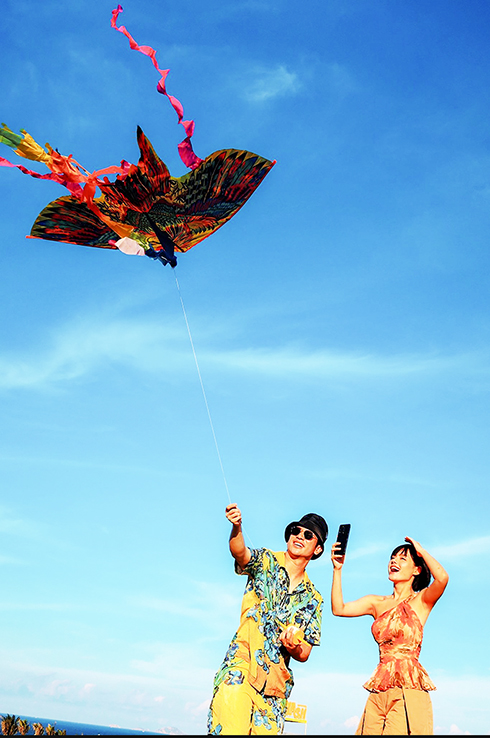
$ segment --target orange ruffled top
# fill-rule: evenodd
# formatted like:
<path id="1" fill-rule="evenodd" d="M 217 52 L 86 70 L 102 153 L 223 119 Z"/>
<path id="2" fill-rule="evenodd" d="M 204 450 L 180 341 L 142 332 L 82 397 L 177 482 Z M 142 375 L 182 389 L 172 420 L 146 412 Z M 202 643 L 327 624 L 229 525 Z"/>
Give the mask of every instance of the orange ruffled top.
<path id="1" fill-rule="evenodd" d="M 436 689 L 425 670 L 418 661 L 423 637 L 423 626 L 418 616 L 408 603 L 408 600 L 404 600 L 393 608 L 385 612 L 374 621 L 371 629 L 374 637 L 379 646 L 380 662 L 372 676 L 363 686 L 371 692 L 383 692 L 392 687 L 402 687 L 427 691 Z"/>

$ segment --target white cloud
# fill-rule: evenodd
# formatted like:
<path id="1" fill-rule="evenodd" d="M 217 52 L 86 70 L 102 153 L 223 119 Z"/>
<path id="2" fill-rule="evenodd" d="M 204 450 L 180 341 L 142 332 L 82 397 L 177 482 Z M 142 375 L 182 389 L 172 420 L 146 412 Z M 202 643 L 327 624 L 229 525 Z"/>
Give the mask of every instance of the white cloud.
<path id="1" fill-rule="evenodd" d="M 336 480 L 351 480 L 363 482 L 373 482 L 385 485 L 390 484 L 428 487 L 432 489 L 440 489 L 441 485 L 440 480 L 431 480 L 417 476 L 388 473 L 381 473 L 373 474 L 370 470 L 364 469 L 357 471 L 347 468 L 332 468 L 316 470 L 310 470 L 307 472 L 309 477 L 313 479 Z M 443 482 L 444 486 L 446 487 L 447 482 Z"/>
<path id="2" fill-rule="evenodd" d="M 4 696 L 12 707 L 12 712 L 29 715 L 55 715 L 58 720 L 83 720 L 84 711 L 91 715 L 88 721 L 108 725 L 115 722 L 129 729 L 143 728 L 157 733 L 170 725 L 191 734 L 204 733 L 205 717 L 204 703 L 208 704 L 212 687 L 212 671 L 195 668 L 193 660 L 194 646 L 187 649 L 182 647 L 168 650 L 165 658 L 159 661 L 160 669 L 153 674 L 139 675 L 130 666 L 114 672 L 70 668 L 50 667 L 30 662 L 22 662 L 18 654 L 2 652 L 2 673 L 0 677 L 0 687 Z M 39 660 L 45 661 L 40 653 Z"/>
<path id="3" fill-rule="evenodd" d="M 209 704 L 210 702 L 209 698 L 200 703 L 201 704 L 196 705 L 192 703 L 187 703 L 185 706 L 186 711 L 190 711 L 194 715 L 198 716 L 202 715 L 206 715 L 209 708 Z"/>
<path id="4" fill-rule="evenodd" d="M 449 731 L 449 735 L 470 735 L 470 732 L 468 731 L 461 730 L 456 724 L 452 724 L 450 727 Z"/>
<path id="5" fill-rule="evenodd" d="M 349 728 L 357 728 L 360 718 L 360 717 L 356 715 L 347 719 L 344 723 L 345 726 Z"/>
<path id="6" fill-rule="evenodd" d="M 386 546 L 379 544 L 373 544 L 368 546 L 360 547 L 349 552 L 349 559 L 353 560 L 376 554 L 382 552 L 386 552 Z"/>
<path id="7" fill-rule="evenodd" d="M 128 604 L 138 609 L 151 610 L 164 613 L 176 617 L 181 625 L 187 618 L 192 621 L 192 628 L 195 632 L 197 622 L 200 632 L 205 632 L 209 638 L 227 631 L 233 632 L 236 625 L 243 593 L 241 588 L 234 593 L 230 591 L 230 586 L 203 581 L 194 581 L 188 580 L 186 586 L 185 606 L 182 600 L 173 595 L 169 599 L 156 597 L 146 597 L 135 594 L 128 598 Z M 144 670 L 148 667 L 149 662 L 139 661 L 136 668 Z M 219 609 L 215 606 L 219 602 Z"/>
<path id="8" fill-rule="evenodd" d="M 84 323 L 79 322 L 66 326 L 51 342 L 51 346 L 43 352 L 28 357 L 0 356 L 0 386 L 6 389 L 22 387 L 39 387 L 76 379 L 87 374 L 101 364 L 114 363 L 128 364 L 143 367 L 145 361 L 155 360 L 160 369 L 164 363 L 161 344 L 173 339 L 172 354 L 174 360 L 178 358 L 178 351 L 175 342 L 175 336 L 160 326 L 140 321 L 114 319 L 105 321 L 100 319 Z"/>
<path id="9" fill-rule="evenodd" d="M 2 505 L 0 508 L 0 534 L 2 534 L 2 541 L 5 542 L 7 536 L 13 536 L 19 538 L 29 539 L 36 538 L 41 539 L 47 532 L 45 526 L 29 519 L 16 516 L 14 512 L 9 508 Z M 5 556 L 0 559 L 4 563 L 20 563 L 20 560 L 9 556 Z"/>
<path id="10" fill-rule="evenodd" d="M 137 644 L 138 650 L 145 650 L 151 656 L 155 668 L 144 673 L 137 671 L 132 663 L 112 672 L 97 670 L 46 667 L 45 653 L 38 653 L 38 664 L 27 662 L 18 652 L 1 650 L 2 670 L 0 686 L 13 711 L 20 714 L 55 715 L 58 720 L 80 720 L 84 709 L 90 709 L 90 721 L 108 725 L 116 722 L 126 727 L 143 727 L 154 731 L 170 725 L 191 734 L 202 734 L 205 730 L 205 717 L 212 687 L 213 670 L 199 665 L 204 661 L 201 646 L 195 642 L 177 644 L 170 641 L 166 643 Z M 318 671 L 308 665 L 302 669 L 297 665 L 293 700 L 308 707 L 308 732 L 314 734 L 348 734 L 354 731 L 368 695 L 361 686 L 367 674 Z M 487 676 L 456 677 L 438 675 L 438 690 L 433 695 L 436 733 L 459 735 L 484 732 L 488 714 L 486 703 L 490 684 Z"/>
<path id="11" fill-rule="evenodd" d="M 291 72 L 283 65 L 278 65 L 271 69 L 258 69 L 251 73 L 250 77 L 254 76 L 254 80 L 250 82 L 245 91 L 246 98 L 250 101 L 260 103 L 275 98 L 296 93 L 301 87 L 298 76 L 295 72 Z"/>
<path id="12" fill-rule="evenodd" d="M 434 556 L 446 559 L 467 557 L 490 553 L 490 536 L 484 536 L 451 544 L 438 546 L 433 549 Z"/>
<path id="13" fill-rule="evenodd" d="M 9 601 L 11 602 L 0 602 L 0 611 L 21 611 L 46 612 L 44 611 L 53 612 L 62 612 L 72 610 L 74 606 L 62 603 L 30 603 Z"/>
<path id="14" fill-rule="evenodd" d="M 349 561 L 360 559 L 383 552 L 386 554 L 386 546 L 383 544 L 374 544 L 366 546 L 360 547 L 350 550 L 348 555 Z M 329 556 L 324 556 L 315 563 L 316 568 L 331 567 L 331 562 Z"/>
<path id="15" fill-rule="evenodd" d="M 86 698 L 88 699 L 91 695 L 93 691 L 96 687 L 96 683 L 86 683 L 82 688 L 79 693 L 79 694 L 82 699 Z"/>
<path id="16" fill-rule="evenodd" d="M 40 694 L 44 696 L 56 697 L 65 696 L 71 691 L 72 687 L 70 680 L 62 679 L 55 679 L 45 683 L 40 690 Z"/>
<path id="17" fill-rule="evenodd" d="M 0 555 L 0 565 L 18 564 L 22 563 L 20 560 L 10 556 L 6 556 Z"/>
<path id="18" fill-rule="evenodd" d="M 166 372 L 169 380 L 178 373 L 181 378 L 183 371 L 194 372 L 194 367 L 188 337 L 184 330 L 154 321 L 101 315 L 81 321 L 74 321 L 65 326 L 49 340 L 44 341 L 43 348 L 24 355 L 6 354 L 0 355 L 0 388 L 5 390 L 22 388 L 43 389 L 55 387 L 84 378 L 102 367 L 106 373 L 118 365 L 129 366 L 145 375 Z M 439 355 L 434 353 L 426 354 L 399 354 L 389 355 L 320 349 L 309 350 L 296 343 L 273 347 L 251 347 L 238 350 L 226 350 L 199 348 L 198 359 L 201 366 L 207 365 L 215 370 L 283 378 L 339 379 L 343 382 L 359 380 L 400 379 L 414 377 L 439 377 L 444 373 L 460 374 L 464 378 L 488 376 L 488 357 L 484 354 Z M 201 347 L 210 339 L 210 335 L 204 327 L 200 337 Z M 219 340 L 219 335 L 212 335 L 213 342 Z"/>
<path id="19" fill-rule="evenodd" d="M 436 374 L 459 365 L 464 357 L 447 357 L 428 355 L 397 355 L 389 356 L 321 350 L 306 352 L 298 346 L 286 346 L 278 349 L 250 349 L 210 354 L 204 354 L 205 360 L 244 371 L 277 376 L 298 375 L 322 378 L 329 377 L 350 378 L 354 377 L 367 378 L 400 377 L 417 374 Z"/>

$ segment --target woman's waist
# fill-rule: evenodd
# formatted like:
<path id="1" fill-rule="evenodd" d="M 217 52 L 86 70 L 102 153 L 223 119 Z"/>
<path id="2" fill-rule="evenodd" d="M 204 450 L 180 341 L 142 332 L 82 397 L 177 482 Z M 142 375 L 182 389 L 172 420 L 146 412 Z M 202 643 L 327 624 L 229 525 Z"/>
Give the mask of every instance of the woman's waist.
<path id="1" fill-rule="evenodd" d="M 380 662 L 369 680 L 363 686 L 370 691 L 382 691 L 395 686 L 428 691 L 436 689 L 425 669 L 419 662 L 417 658 L 391 658 Z"/>
<path id="2" fill-rule="evenodd" d="M 420 645 L 407 645 L 409 644 L 395 646 L 391 644 L 379 644 L 379 650 L 380 662 L 385 662 L 398 659 L 407 659 L 411 661 L 417 661 L 421 650 Z"/>

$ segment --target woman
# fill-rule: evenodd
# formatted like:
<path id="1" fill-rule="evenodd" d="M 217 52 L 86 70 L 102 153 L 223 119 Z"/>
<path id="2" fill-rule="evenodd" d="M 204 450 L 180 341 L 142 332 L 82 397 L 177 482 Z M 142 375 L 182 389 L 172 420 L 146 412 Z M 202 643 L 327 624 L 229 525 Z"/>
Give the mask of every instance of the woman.
<path id="1" fill-rule="evenodd" d="M 333 578 L 331 599 L 333 615 L 344 617 L 355 617 L 371 614 L 374 619 L 372 633 L 379 646 L 380 662 L 373 675 L 363 686 L 371 692 L 355 735 L 429 735 L 433 733 L 432 706 L 428 692 L 435 689 L 427 673 L 418 661 L 423 635 L 423 627 L 433 607 L 444 591 L 448 581 L 448 574 L 438 562 L 413 539 L 405 537 L 406 543 L 396 548 L 391 555 L 388 570 L 388 578 L 393 584 L 393 594 L 389 596 L 368 595 L 352 602 L 344 603 L 342 594 L 341 573 L 345 557 L 336 555 L 339 544 L 335 543 L 332 547 Z"/>

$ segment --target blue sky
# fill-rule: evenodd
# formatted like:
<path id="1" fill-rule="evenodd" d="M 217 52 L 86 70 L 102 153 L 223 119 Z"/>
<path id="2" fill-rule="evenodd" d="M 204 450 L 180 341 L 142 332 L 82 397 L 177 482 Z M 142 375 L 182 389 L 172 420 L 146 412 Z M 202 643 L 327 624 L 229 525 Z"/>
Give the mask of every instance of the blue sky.
<path id="1" fill-rule="evenodd" d="M 286 0 L 126 1 L 121 19 L 139 43 L 155 47 L 161 68 L 170 68 L 166 86 L 196 123 L 194 149 L 200 157 L 226 147 L 250 150 L 278 162 L 245 207 L 220 231 L 180 257 L 177 271 L 231 496 L 241 507 L 252 544 L 281 550 L 285 525 L 310 510 L 326 516 L 333 540 L 339 523 L 353 524 L 344 576 L 346 598 L 391 592 L 385 570 L 391 550 L 409 534 L 438 556 L 450 574 L 449 588 L 427 623 L 421 661 L 439 689 L 433 696 L 436 733 L 490 732 L 488 646 L 484 626 L 489 603 L 489 488 L 490 292 L 489 5 L 483 1 L 312 0 L 305 7 Z M 1 169 L 0 437 L 1 711 L 157 731 L 169 726 L 202 735 L 214 676 L 237 625 L 244 582 L 234 575 L 227 547 L 226 493 L 172 271 L 146 259 L 103 250 L 25 239 L 40 209 L 65 191 L 54 183 L 34 181 L 15 170 Z M 159 74 L 109 26 L 113 3 L 4 0 L 1 19 L 2 119 L 14 130 L 24 128 L 92 170 L 137 159 L 136 126 L 140 124 L 175 177 L 185 173 L 176 148 L 184 133 L 168 101 L 155 92 Z M 327 556 L 311 564 L 308 573 L 327 599 L 322 642 L 307 664 L 296 665 L 294 700 L 308 705 L 309 733 L 353 733 L 367 695 L 361 686 L 378 663 L 370 619 L 336 620 L 328 608 L 331 566 Z"/>

